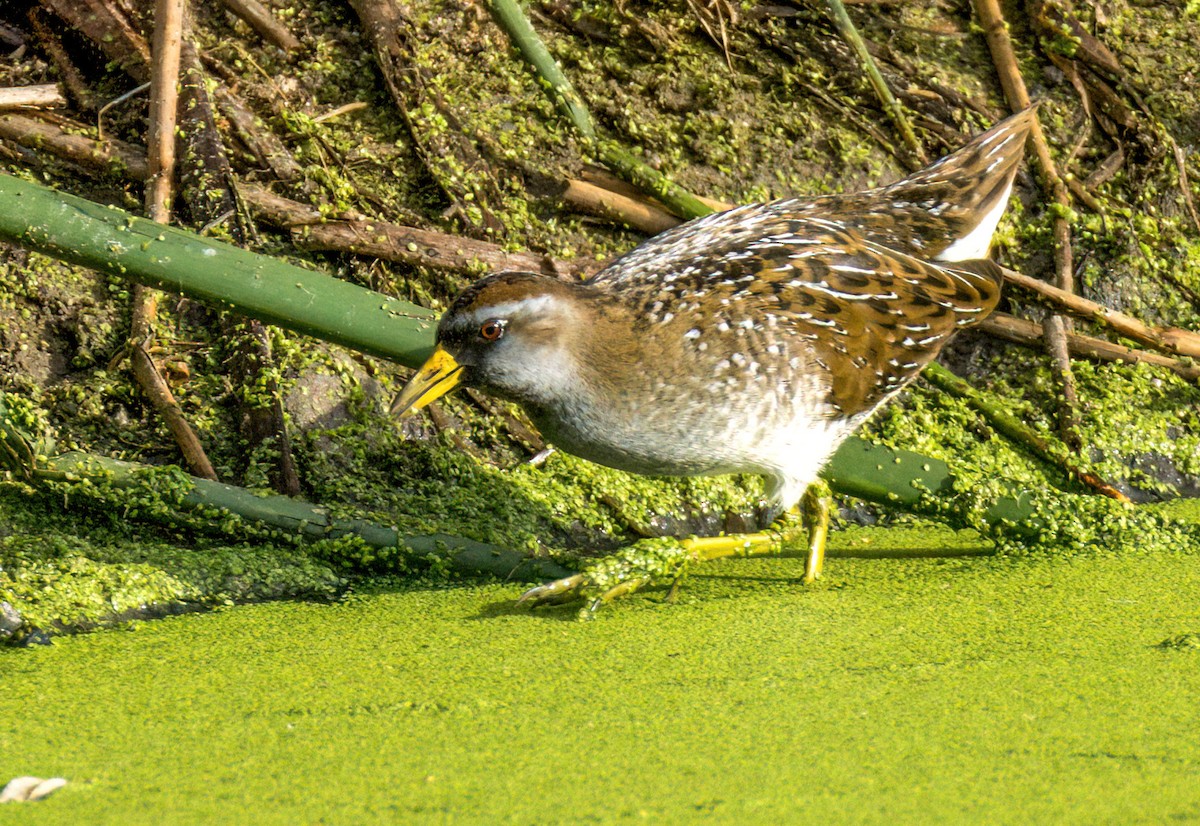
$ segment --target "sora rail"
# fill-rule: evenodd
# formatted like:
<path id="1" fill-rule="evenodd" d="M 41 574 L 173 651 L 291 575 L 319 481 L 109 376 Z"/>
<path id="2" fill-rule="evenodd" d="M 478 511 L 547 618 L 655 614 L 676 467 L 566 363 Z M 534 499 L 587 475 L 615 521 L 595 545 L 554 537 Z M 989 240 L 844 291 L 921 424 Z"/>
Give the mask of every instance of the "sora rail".
<path id="1" fill-rule="evenodd" d="M 767 478 L 769 499 L 781 516 L 803 499 L 809 542 L 808 581 L 820 574 L 827 520 L 827 495 L 805 494 L 839 444 L 933 360 L 954 332 L 986 318 L 998 301 L 1003 276 L 986 257 L 993 233 L 1005 208 L 1035 113 L 1031 108 L 997 124 L 958 150 L 897 183 L 856 193 L 750 204 L 694 220 L 652 238 L 586 281 L 571 283 L 534 273 L 509 272 L 488 276 L 458 295 L 438 325 L 436 351 L 392 405 L 394 413 L 416 410 L 462 383 L 519 403 L 551 443 L 572 454 L 618 469 L 652 475 L 755 473 Z M 659 568 L 628 564 L 616 582 L 586 573 L 533 589 L 525 597 L 534 602 L 561 601 L 599 586 L 592 594 L 602 602 L 697 559 L 779 551 L 780 531 L 731 537 L 684 540 L 676 565 Z"/>

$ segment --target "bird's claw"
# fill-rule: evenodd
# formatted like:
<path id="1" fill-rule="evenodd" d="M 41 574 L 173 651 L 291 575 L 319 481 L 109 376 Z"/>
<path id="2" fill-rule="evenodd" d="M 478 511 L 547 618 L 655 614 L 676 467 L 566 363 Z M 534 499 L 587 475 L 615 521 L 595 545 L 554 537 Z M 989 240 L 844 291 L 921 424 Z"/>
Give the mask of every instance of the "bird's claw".
<path id="1" fill-rule="evenodd" d="M 576 574 L 536 586 L 524 592 L 515 602 L 519 605 L 528 604 L 532 607 L 557 604 L 573 599 L 576 593 L 586 582 L 586 574 Z"/>
<path id="2" fill-rule="evenodd" d="M 653 539 L 640 541 L 617 553 L 599 560 L 586 568 L 583 572 L 532 588 L 518 598 L 517 603 L 531 606 L 556 605 L 580 599 L 585 600 L 585 606 L 580 612 L 582 617 L 590 617 L 602 606 L 621 596 L 631 593 L 655 581 L 677 581 L 693 556 L 689 550 L 676 539 Z"/>

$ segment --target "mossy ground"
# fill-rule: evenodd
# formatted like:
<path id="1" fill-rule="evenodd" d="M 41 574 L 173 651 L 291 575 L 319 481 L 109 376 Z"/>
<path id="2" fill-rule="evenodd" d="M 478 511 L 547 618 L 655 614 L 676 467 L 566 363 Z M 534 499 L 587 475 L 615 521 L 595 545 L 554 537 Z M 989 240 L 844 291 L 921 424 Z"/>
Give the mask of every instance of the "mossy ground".
<path id="1" fill-rule="evenodd" d="M 690 577 L 675 605 L 640 597 L 582 624 L 569 612 L 513 610 L 514 585 L 414 588 L 380 583 L 335 604 L 274 603 L 126 625 L 122 631 L 60 639 L 53 646 L 0 651 L 0 751 L 9 774 L 64 775 L 71 785 L 41 803 L 5 808 L 10 823 L 605 823 L 632 822 L 1080 823 L 1200 821 L 1194 710 L 1200 697 L 1199 650 L 1183 643 L 1200 633 L 1198 557 L 1182 553 L 1109 558 L 835 558 L 818 586 L 800 587 L 801 560 L 741 560 L 710 564 Z M 938 530 L 854 529 L 838 537 L 837 548 L 881 557 L 893 550 L 970 551 L 970 540 Z"/>
<path id="2" fill-rule="evenodd" d="M 855 65 L 822 45 L 836 40 L 821 10 L 744 18 L 732 36 L 731 69 L 684 3 L 582 3 L 566 17 L 552 18 L 555 3 L 541 4 L 535 23 L 593 111 L 599 127 L 696 192 L 735 201 L 852 189 L 899 177 L 905 165 L 865 128 L 885 122 Z M 447 410 L 459 435 L 484 449 L 491 464 L 473 462 L 447 445 L 405 440 L 379 409 L 400 378 L 392 367 L 274 331 L 275 377 L 288 397 L 305 496 L 324 505 L 419 530 L 437 529 L 527 550 L 557 548 L 607 549 L 636 537 L 638 528 L 683 532 L 747 526 L 758 489 L 753 479 L 665 483 L 631 478 L 560 457 L 542 471 L 520 465 L 530 455 L 474 404 L 452 401 Z M 357 20 L 343 3 L 274 3 L 277 13 L 304 39 L 305 51 L 293 62 L 261 46 L 245 25 L 198 7 L 194 31 L 207 55 L 239 77 L 238 92 L 284 140 L 303 170 L 301 182 L 278 188 L 331 214 L 345 209 L 449 231 L 471 231 L 470 217 L 450 212 L 443 184 L 422 164 L 416 143 L 445 124 L 417 113 L 411 132 L 389 97 Z M 0 594 L 40 628 L 85 627 L 124 614 L 288 595 L 326 596 L 363 571 L 350 560 L 314 559 L 302 549 L 127 524 L 127 502 L 60 512 L 61 502 L 14 485 L 0 499 Z M 500 243 L 565 256 L 607 257 L 638 242 L 636 233 L 569 212 L 556 198 L 563 178 L 583 174 L 584 150 L 557 121 L 544 95 L 489 20 L 475 5 L 426 0 L 410 4 L 418 37 L 413 59 L 431 92 L 476 140 L 499 193 Z M 0 387 L 44 410 L 61 446 L 155 464 L 179 461 L 171 439 L 123 370 L 110 368 L 128 329 L 128 285 L 13 250 L 0 263 Z M 1169 151 L 1134 141 L 1127 166 L 1099 192 L 1114 198 L 1105 217 L 1083 213 L 1073 227 L 1084 293 L 1157 322 L 1196 328 L 1200 317 L 1167 278 L 1200 289 L 1200 244 L 1189 224 Z M 1076 364 L 1083 401 L 1083 436 L 1096 471 L 1150 499 L 1197 491 L 1200 390 L 1161 370 Z M 163 303 L 156 357 L 185 367 L 174 392 L 223 479 L 261 488 L 273 447 L 245 452 L 238 434 L 238 398 L 261 401 L 263 383 L 229 375 L 231 343 L 220 334 L 214 313 L 187 301 Z M 1079 13 L 1118 53 L 1153 114 L 1186 149 L 1200 139 L 1188 69 L 1200 60 L 1196 10 L 1180 15 L 1165 6 L 1117 3 Z M 899 91 L 938 84 L 1001 112 L 987 49 L 964 6 L 904 4 L 854 12 L 866 35 L 912 69 Z M 970 477 L 1004 477 L 1035 491 L 1066 483 L 996 435 L 964 405 L 918 387 L 874 423 L 874 438 L 945 459 Z M 955 365 L 998 393 L 1044 433 L 1054 433 L 1057 398 L 1044 355 L 964 336 L 951 354 Z M 350 280 L 437 307 L 466 277 L 344 255 L 299 254 L 286 237 L 263 232 L 258 250 L 300 258 Z M 1063 155 L 1076 137 L 1079 102 L 1071 84 L 1047 65 L 1023 19 L 1013 20 L 1027 81 L 1040 98 L 1055 153 Z M 1050 213 L 1025 179 L 998 245 L 1005 262 L 1039 275 L 1049 271 Z M 129 209 L 139 207 L 138 187 L 118 177 L 86 178 L 73 168 L 30 152 L 4 156 L 5 167 Z M 928 105 L 918 96 L 905 101 L 945 128 L 919 126 L 925 139 L 946 149 L 987 122 L 973 107 Z M 55 81 L 49 62 L 35 53 L 0 69 L 5 84 Z M 140 109 L 132 105 L 108 113 L 106 133 L 137 141 L 145 138 Z M 1072 171 L 1084 178 L 1114 147 L 1096 132 Z M 370 104 L 352 115 L 322 117 L 352 100 Z M 129 86 L 113 70 L 103 77 L 114 96 Z M 1024 297 L 1010 290 L 1007 308 L 1025 312 Z"/>
<path id="3" fill-rule="evenodd" d="M 1104 547 L 997 556 L 976 539 L 898 517 L 893 527 L 835 532 L 834 548 L 875 559 L 834 558 L 818 587 L 800 588 L 798 560 L 720 562 L 690 575 L 676 605 L 641 595 L 585 624 L 571 611 L 514 611 L 515 585 L 452 585 L 427 573 L 367 580 L 352 560 L 319 558 L 300 546 L 133 523 L 125 503 L 53 498 L 12 481 L 0 489 L 0 601 L 15 604 L 32 629 L 77 629 L 118 621 L 118 629 L 0 653 L 0 753 L 10 774 L 64 775 L 72 784 L 45 802 L 4 809 L 14 823 L 389 822 L 1151 822 L 1200 820 L 1195 735 L 1199 573 L 1195 548 L 1114 554 Z M 568 22 L 536 21 L 603 128 L 698 193 L 738 200 L 849 189 L 898 176 L 902 165 L 861 127 L 884 122 L 858 74 L 815 47 L 833 37 L 820 13 L 748 21 L 734 31 L 731 72 L 683 3 L 582 3 Z M 397 378 L 390 368 L 280 332 L 272 338 L 283 390 L 312 402 L 290 406 L 306 496 L 335 508 L 521 547 L 601 547 L 632 538 L 632 526 L 721 528 L 752 511 L 757 484 L 743 480 L 666 483 L 634 479 L 561 458 L 536 471 L 493 419 L 458 401 L 448 408 L 461 436 L 487 448 L 491 464 L 475 463 L 443 441 L 407 441 L 379 410 Z M 446 193 L 423 166 L 343 3 L 274 4 L 307 45 L 296 64 L 261 49 L 245 26 L 199 9 L 196 32 L 206 53 L 243 77 L 239 90 L 287 141 L 304 173 L 288 194 L 320 206 L 461 232 L 471 217 L 446 213 Z M 44 410 L 60 444 L 156 464 L 177 460 L 169 439 L 122 372 L 107 369 L 127 329 L 127 285 L 12 251 L 0 263 L 0 386 Z M 498 181 L 503 244 L 599 259 L 632 246 L 636 234 L 566 213 L 555 197 L 558 178 L 582 172 L 581 148 L 557 126 L 543 95 L 475 5 L 414 2 L 421 38 L 416 61 L 435 92 L 481 142 Z M 1130 165 L 1100 190 L 1116 199 L 1104 219 L 1087 213 L 1074 225 L 1084 293 L 1157 322 L 1196 327 L 1196 311 L 1170 283 L 1197 289 L 1200 256 L 1169 154 L 1138 144 Z M 1197 474 L 1198 390 L 1157 369 L 1078 366 L 1091 462 L 1154 499 L 1188 489 L 1159 470 Z M 1200 140 L 1191 72 L 1200 47 L 1195 6 L 1108 3 L 1085 21 L 1119 52 L 1152 111 L 1185 148 Z M 175 392 L 224 478 L 260 487 L 269 455 L 243 456 L 231 399 L 259 392 L 227 375 L 228 350 L 207 310 L 172 301 L 163 306 L 159 357 L 191 365 Z M 963 5 L 900 4 L 857 15 L 868 37 L 910 62 L 916 89 L 934 81 L 1000 110 L 986 50 Z M 945 459 L 978 479 L 1002 475 L 1033 491 L 1062 483 L 959 403 L 918 388 L 874 423 L 876 438 Z M 952 358 L 1050 433 L 1056 401 L 1043 356 L 966 337 Z M 307 260 L 354 281 L 435 306 L 464 281 L 464 277 L 318 253 Z M 1059 156 L 1073 143 L 1078 102 L 1070 83 L 1047 68 L 1022 20 L 1013 29 Z M 1037 275 L 1048 271 L 1050 214 L 1026 185 L 1000 236 L 1004 259 Z M 141 195 L 121 178 L 82 181 L 78 171 L 27 152 L 3 157 L 6 168 L 134 209 Z M 121 618 L 278 597 L 307 598 L 145 623 Z M 5 84 L 54 81 L 46 62 L 36 57 L 0 68 Z M 141 140 L 139 109 L 112 112 L 108 132 Z M 1114 148 L 1099 139 L 1078 156 L 1081 179 Z M 296 256 L 286 237 L 263 235 L 259 250 Z M 353 116 L 320 117 L 353 99 L 371 104 Z M 959 134 L 985 124 L 955 106 Z M 1200 525 L 1194 504 L 1171 506 L 1174 516 Z M 129 84 L 109 75 L 112 98 Z"/>

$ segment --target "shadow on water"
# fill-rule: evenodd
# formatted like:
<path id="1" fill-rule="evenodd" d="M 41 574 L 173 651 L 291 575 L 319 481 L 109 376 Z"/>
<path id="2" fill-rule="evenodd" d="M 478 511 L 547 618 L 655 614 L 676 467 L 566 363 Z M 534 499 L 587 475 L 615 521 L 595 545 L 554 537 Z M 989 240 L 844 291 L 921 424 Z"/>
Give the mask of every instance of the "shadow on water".
<path id="1" fill-rule="evenodd" d="M 558 605 L 533 608 L 517 604 L 515 599 L 488 602 L 476 613 L 466 618 L 470 620 L 480 621 L 522 616 L 532 619 L 565 622 L 576 622 L 579 618 L 579 610 L 583 604 L 581 600 Z"/>
<path id="2" fill-rule="evenodd" d="M 927 559 L 952 558 L 981 557 L 995 556 L 996 552 L 993 547 L 983 545 L 975 546 L 948 547 L 942 546 L 881 548 L 843 549 L 831 550 L 826 554 L 830 558 L 859 559 Z"/>

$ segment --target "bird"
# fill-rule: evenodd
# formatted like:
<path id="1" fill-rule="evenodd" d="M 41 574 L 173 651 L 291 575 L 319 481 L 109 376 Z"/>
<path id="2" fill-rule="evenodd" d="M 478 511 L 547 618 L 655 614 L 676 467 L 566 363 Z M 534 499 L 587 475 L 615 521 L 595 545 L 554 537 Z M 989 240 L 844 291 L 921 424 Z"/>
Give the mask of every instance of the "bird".
<path id="1" fill-rule="evenodd" d="M 805 582 L 821 575 L 830 496 L 817 475 L 841 442 L 919 375 L 957 330 L 980 323 L 997 305 L 1004 275 L 987 253 L 1008 202 L 1037 109 L 1033 106 L 995 124 L 955 151 L 895 183 L 862 191 L 748 204 L 686 222 L 648 240 L 587 279 L 570 281 L 528 271 L 489 274 L 460 293 L 439 320 L 434 353 L 394 400 L 393 414 L 411 413 L 462 384 L 519 404 L 550 443 L 569 453 L 619 470 L 658 476 L 757 474 L 764 477 L 775 529 L 756 534 L 684 539 L 669 561 L 647 562 L 643 552 L 534 588 L 521 598 L 536 605 L 591 596 L 592 608 L 662 577 L 677 577 L 687 563 L 724 556 L 772 553 L 797 535 L 796 507 L 809 540 Z"/>

